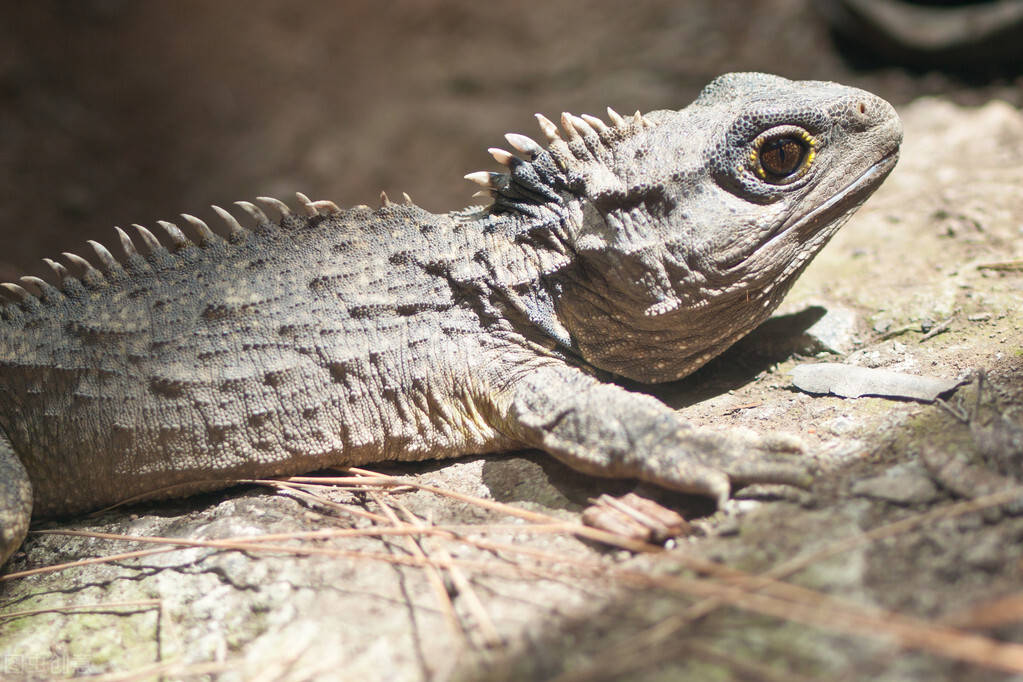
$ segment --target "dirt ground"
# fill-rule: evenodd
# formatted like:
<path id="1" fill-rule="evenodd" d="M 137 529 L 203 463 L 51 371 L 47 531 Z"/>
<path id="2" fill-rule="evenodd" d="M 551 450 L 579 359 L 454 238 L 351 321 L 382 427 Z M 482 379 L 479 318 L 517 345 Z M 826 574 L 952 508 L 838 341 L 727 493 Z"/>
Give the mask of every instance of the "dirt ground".
<path id="1" fill-rule="evenodd" d="M 329 529 L 338 536 L 263 549 L 196 546 L 0 581 L 0 679 L 24 680 L 103 674 L 99 679 L 155 679 L 960 680 L 1023 679 L 1023 517 L 1015 515 L 1023 442 L 1019 297 L 1023 283 L 1023 121 L 1019 75 L 964 78 L 875 64 L 840 49 L 810 1 L 505 4 L 428 0 L 381 3 L 41 1 L 0 9 L 0 279 L 44 273 L 39 258 L 82 249 L 86 238 L 112 243 L 111 225 L 148 224 L 185 212 L 211 217 L 204 206 L 298 191 L 344 204 L 374 203 L 380 191 L 407 192 L 427 210 L 451 210 L 472 201 L 463 173 L 492 167 L 486 152 L 507 130 L 533 134 L 532 113 L 681 108 L 722 71 L 759 70 L 862 86 L 892 101 L 903 115 L 906 137 L 899 168 L 806 272 L 773 322 L 690 378 L 651 390 L 696 423 L 798 434 L 820 472 L 811 490 L 750 488 L 717 513 L 702 500 L 638 489 L 694 519 L 695 533 L 654 554 L 616 549 L 569 533 L 590 498 L 634 490 L 635 483 L 585 478 L 533 452 L 378 470 L 466 496 L 458 499 L 422 489 L 386 494 L 339 488 L 308 494 L 254 487 L 39 527 L 204 541 Z M 910 401 L 808 395 L 792 387 L 791 369 L 818 359 L 952 379 L 983 369 L 988 381 L 966 383 L 942 406 Z M 35 534 L 4 572 L 160 547 L 93 537 Z M 414 549 L 405 536 L 369 536 L 384 505 L 442 528 Z M 763 573 L 785 582 L 749 583 Z"/>

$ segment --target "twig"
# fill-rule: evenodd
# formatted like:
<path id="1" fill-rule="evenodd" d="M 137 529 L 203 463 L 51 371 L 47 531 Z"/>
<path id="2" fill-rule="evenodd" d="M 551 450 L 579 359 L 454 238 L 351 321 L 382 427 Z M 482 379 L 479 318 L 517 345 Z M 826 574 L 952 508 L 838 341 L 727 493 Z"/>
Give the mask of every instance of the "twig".
<path id="1" fill-rule="evenodd" d="M 978 270 L 1011 271 L 1023 270 L 1023 260 L 1012 260 L 1008 261 L 992 262 L 978 264 L 974 267 Z"/>
<path id="2" fill-rule="evenodd" d="M 107 563 L 175 551 L 182 548 L 179 546 L 142 550 L 119 554 L 80 560 L 4 574 L 0 576 L 0 582 L 5 582 L 40 574 L 51 573 L 87 565 Z M 48 531 L 32 531 L 36 533 L 44 533 Z"/>
<path id="3" fill-rule="evenodd" d="M 948 330 L 958 315 L 958 309 L 951 316 L 934 327 L 920 338 L 917 342 L 922 343 Z"/>
<path id="4" fill-rule="evenodd" d="M 877 339 L 880 341 L 884 341 L 908 333 L 916 331 L 920 331 L 921 327 L 919 323 L 910 323 L 884 333 Z"/>
<path id="5" fill-rule="evenodd" d="M 405 534 L 406 541 L 412 555 L 423 560 L 427 579 L 433 590 L 440 609 L 455 640 L 466 641 L 466 635 L 459 621 L 453 604 L 437 567 L 423 549 L 413 534 Z M 408 525 L 401 521 L 390 507 L 376 491 L 370 491 L 369 495 L 381 509 L 395 528 L 405 530 Z"/>
<path id="6" fill-rule="evenodd" d="M 79 611 L 100 611 L 118 608 L 145 608 L 162 605 L 162 601 L 158 599 L 141 600 L 114 602 L 104 602 L 93 604 L 69 605 L 57 606 L 28 610 L 8 612 L 0 615 L 0 620 L 39 615 L 45 613 L 61 613 Z"/>
<path id="7" fill-rule="evenodd" d="M 459 534 L 467 531 L 476 533 L 497 532 L 508 532 L 536 534 L 569 533 L 575 531 L 575 524 L 568 523 L 519 525 L 503 524 L 435 526 L 421 529 L 382 527 L 333 529 L 253 536 L 239 536 L 236 540 L 255 544 L 275 542 L 281 540 L 324 539 L 347 537 L 376 537 L 390 535 L 403 535 L 413 533 L 446 535 L 468 544 L 478 545 L 480 541 L 464 538 Z M 30 530 L 31 534 L 48 535 L 64 535 L 123 541 L 166 542 L 175 546 L 135 551 L 80 560 L 0 575 L 0 582 L 13 580 L 41 574 L 52 573 L 80 566 L 112 562 L 169 552 L 199 546 L 207 546 L 216 549 L 233 549 L 252 552 L 252 547 L 235 544 L 228 538 L 208 544 L 187 544 L 178 538 L 158 538 L 154 536 L 135 536 L 61 529 Z"/>
<path id="8" fill-rule="evenodd" d="M 355 506 L 341 503 L 330 500 L 306 489 L 315 489 L 319 486 L 283 481 L 268 480 L 255 482 L 257 483 L 288 492 L 298 498 L 305 499 L 334 510 L 346 513 L 380 523 L 386 522 L 386 517 L 368 511 Z"/>
<path id="9" fill-rule="evenodd" d="M 1001 597 L 978 605 L 974 605 L 968 608 L 942 618 L 941 623 L 955 627 L 971 629 L 984 629 L 998 627 L 1023 620 L 1023 594 L 1018 593 Z"/>
<path id="10" fill-rule="evenodd" d="M 236 667 L 239 663 L 227 661 L 223 662 L 218 661 L 202 663 L 186 664 L 180 661 L 165 661 L 143 666 L 132 671 L 83 676 L 76 676 L 74 680 L 84 680 L 88 682 L 136 682 L 155 679 L 164 679 L 168 676 L 177 679 L 184 679 L 205 676 L 214 676 L 231 670 Z"/>
<path id="11" fill-rule="evenodd" d="M 418 489 L 461 501 L 486 509 L 537 523 L 564 523 L 560 518 L 523 509 L 499 502 L 439 488 L 435 486 L 408 481 L 350 467 L 349 471 L 366 475 L 369 480 L 363 479 L 364 484 L 373 479 L 383 485 L 393 485 L 397 483 L 412 486 Z M 636 552 L 655 553 L 665 551 L 661 546 L 636 540 L 576 523 L 572 532 L 577 536 Z M 330 477 L 323 479 L 295 477 L 302 482 L 321 480 L 331 481 Z"/>
<path id="12" fill-rule="evenodd" d="M 494 647 L 501 644 L 501 638 L 489 614 L 483 605 L 471 583 L 459 567 L 452 561 L 452 557 L 445 548 L 439 547 L 434 551 L 440 558 L 452 562 L 448 572 L 459 592 L 473 614 L 482 632 L 484 643 L 487 647 Z M 396 502 L 395 506 L 405 515 L 411 525 L 418 528 L 426 528 L 430 526 L 400 503 Z"/>

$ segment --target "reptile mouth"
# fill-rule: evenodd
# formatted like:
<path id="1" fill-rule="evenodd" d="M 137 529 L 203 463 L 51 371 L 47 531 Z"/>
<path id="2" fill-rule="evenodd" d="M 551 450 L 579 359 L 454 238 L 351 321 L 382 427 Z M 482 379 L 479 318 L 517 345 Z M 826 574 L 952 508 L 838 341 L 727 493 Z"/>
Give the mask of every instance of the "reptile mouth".
<path id="1" fill-rule="evenodd" d="M 726 276 L 734 276 L 754 270 L 761 271 L 765 276 L 777 277 L 780 270 L 772 255 L 785 248 L 785 244 L 795 239 L 801 246 L 795 258 L 784 266 L 784 272 L 790 272 L 815 255 L 819 249 L 844 222 L 843 218 L 848 217 L 875 191 L 895 166 L 899 157 L 899 147 L 896 143 L 885 155 L 869 167 L 855 179 L 808 213 L 787 224 L 783 224 L 751 253 L 740 255 L 720 264 L 720 272 Z M 764 266 L 764 258 L 776 264 Z M 835 229 L 824 229 L 832 224 Z"/>
<path id="2" fill-rule="evenodd" d="M 897 163 L 899 156 L 898 146 L 872 165 L 849 184 L 837 192 L 820 205 L 793 223 L 785 226 L 758 249 L 757 254 L 769 254 L 775 250 L 779 243 L 794 238 L 798 239 L 804 246 L 812 239 L 824 238 L 816 247 L 800 249 L 800 255 L 785 270 L 797 268 L 803 261 L 814 256 L 819 249 L 844 222 L 843 217 L 849 217 L 872 194 L 888 175 Z M 835 229 L 829 230 L 822 229 L 832 224 Z"/>
<path id="3" fill-rule="evenodd" d="M 795 223 L 789 226 L 784 232 L 799 231 L 808 226 L 812 232 L 816 232 L 819 227 L 830 223 L 844 214 L 851 212 L 870 196 L 896 165 L 900 153 L 897 148 L 871 166 L 852 182 Z"/>

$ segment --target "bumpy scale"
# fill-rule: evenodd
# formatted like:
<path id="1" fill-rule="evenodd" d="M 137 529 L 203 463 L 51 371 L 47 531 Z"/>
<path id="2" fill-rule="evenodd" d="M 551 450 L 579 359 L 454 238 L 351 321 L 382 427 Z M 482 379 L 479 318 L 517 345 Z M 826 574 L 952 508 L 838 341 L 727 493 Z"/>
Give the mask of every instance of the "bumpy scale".
<path id="1" fill-rule="evenodd" d="M 182 216 L 189 234 L 162 221 L 163 239 L 136 225 L 140 246 L 118 229 L 122 259 L 93 241 L 94 261 L 64 253 L 68 266 L 47 259 L 58 285 L 33 277 L 2 285 L 8 300 L 0 309 L 0 562 L 20 546 L 31 516 L 67 515 L 125 500 L 182 495 L 229 485 L 233 479 L 300 473 L 332 465 L 435 458 L 534 446 L 580 470 L 605 476 L 633 477 L 726 500 L 732 485 L 758 481 L 805 482 L 805 470 L 763 438 L 695 429 L 660 401 L 601 380 L 615 375 L 653 383 L 687 376 L 764 320 L 815 254 L 893 169 L 902 135 L 893 107 L 871 94 L 831 83 L 791 81 L 763 74 L 732 74 L 715 79 L 689 108 L 624 117 L 561 116 L 562 130 L 538 115 L 547 145 L 514 133 L 506 137 L 514 152 L 490 150 L 505 172 L 467 175 L 493 195 L 493 204 L 435 216 L 407 202 L 346 209 L 299 194 L 296 212 L 275 198 L 237 204 L 255 225 L 245 229 L 231 213 L 215 207 L 228 232 L 224 238 L 196 217 Z"/>

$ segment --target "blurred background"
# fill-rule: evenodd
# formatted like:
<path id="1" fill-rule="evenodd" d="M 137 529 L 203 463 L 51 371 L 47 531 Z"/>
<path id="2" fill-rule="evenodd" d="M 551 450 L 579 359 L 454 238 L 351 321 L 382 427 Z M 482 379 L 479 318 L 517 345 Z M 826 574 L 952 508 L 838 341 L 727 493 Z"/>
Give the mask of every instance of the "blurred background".
<path id="1" fill-rule="evenodd" d="M 446 211 L 470 204 L 473 188 L 460 177 L 467 172 L 493 167 L 485 148 L 503 144 L 503 132 L 535 134 L 534 111 L 554 117 L 563 110 L 601 115 L 608 104 L 622 112 L 684 107 L 712 77 L 731 70 L 760 70 L 795 78 L 836 80 L 869 89 L 899 105 L 924 95 L 940 95 L 970 105 L 998 97 L 1020 105 L 1021 2 L 1000 0 L 973 3 L 779 0 L 751 2 L 641 0 L 547 3 L 422 0 L 327 2 L 152 0 L 39 0 L 4 4 L 0 18 L 0 279 L 45 272 L 38 259 L 67 250 L 82 251 L 89 237 L 113 243 L 111 226 L 173 218 L 182 211 L 210 218 L 209 206 L 269 194 L 289 200 L 295 190 L 346 205 L 377 202 L 381 189 L 398 196 L 404 191 L 429 211 Z"/>

